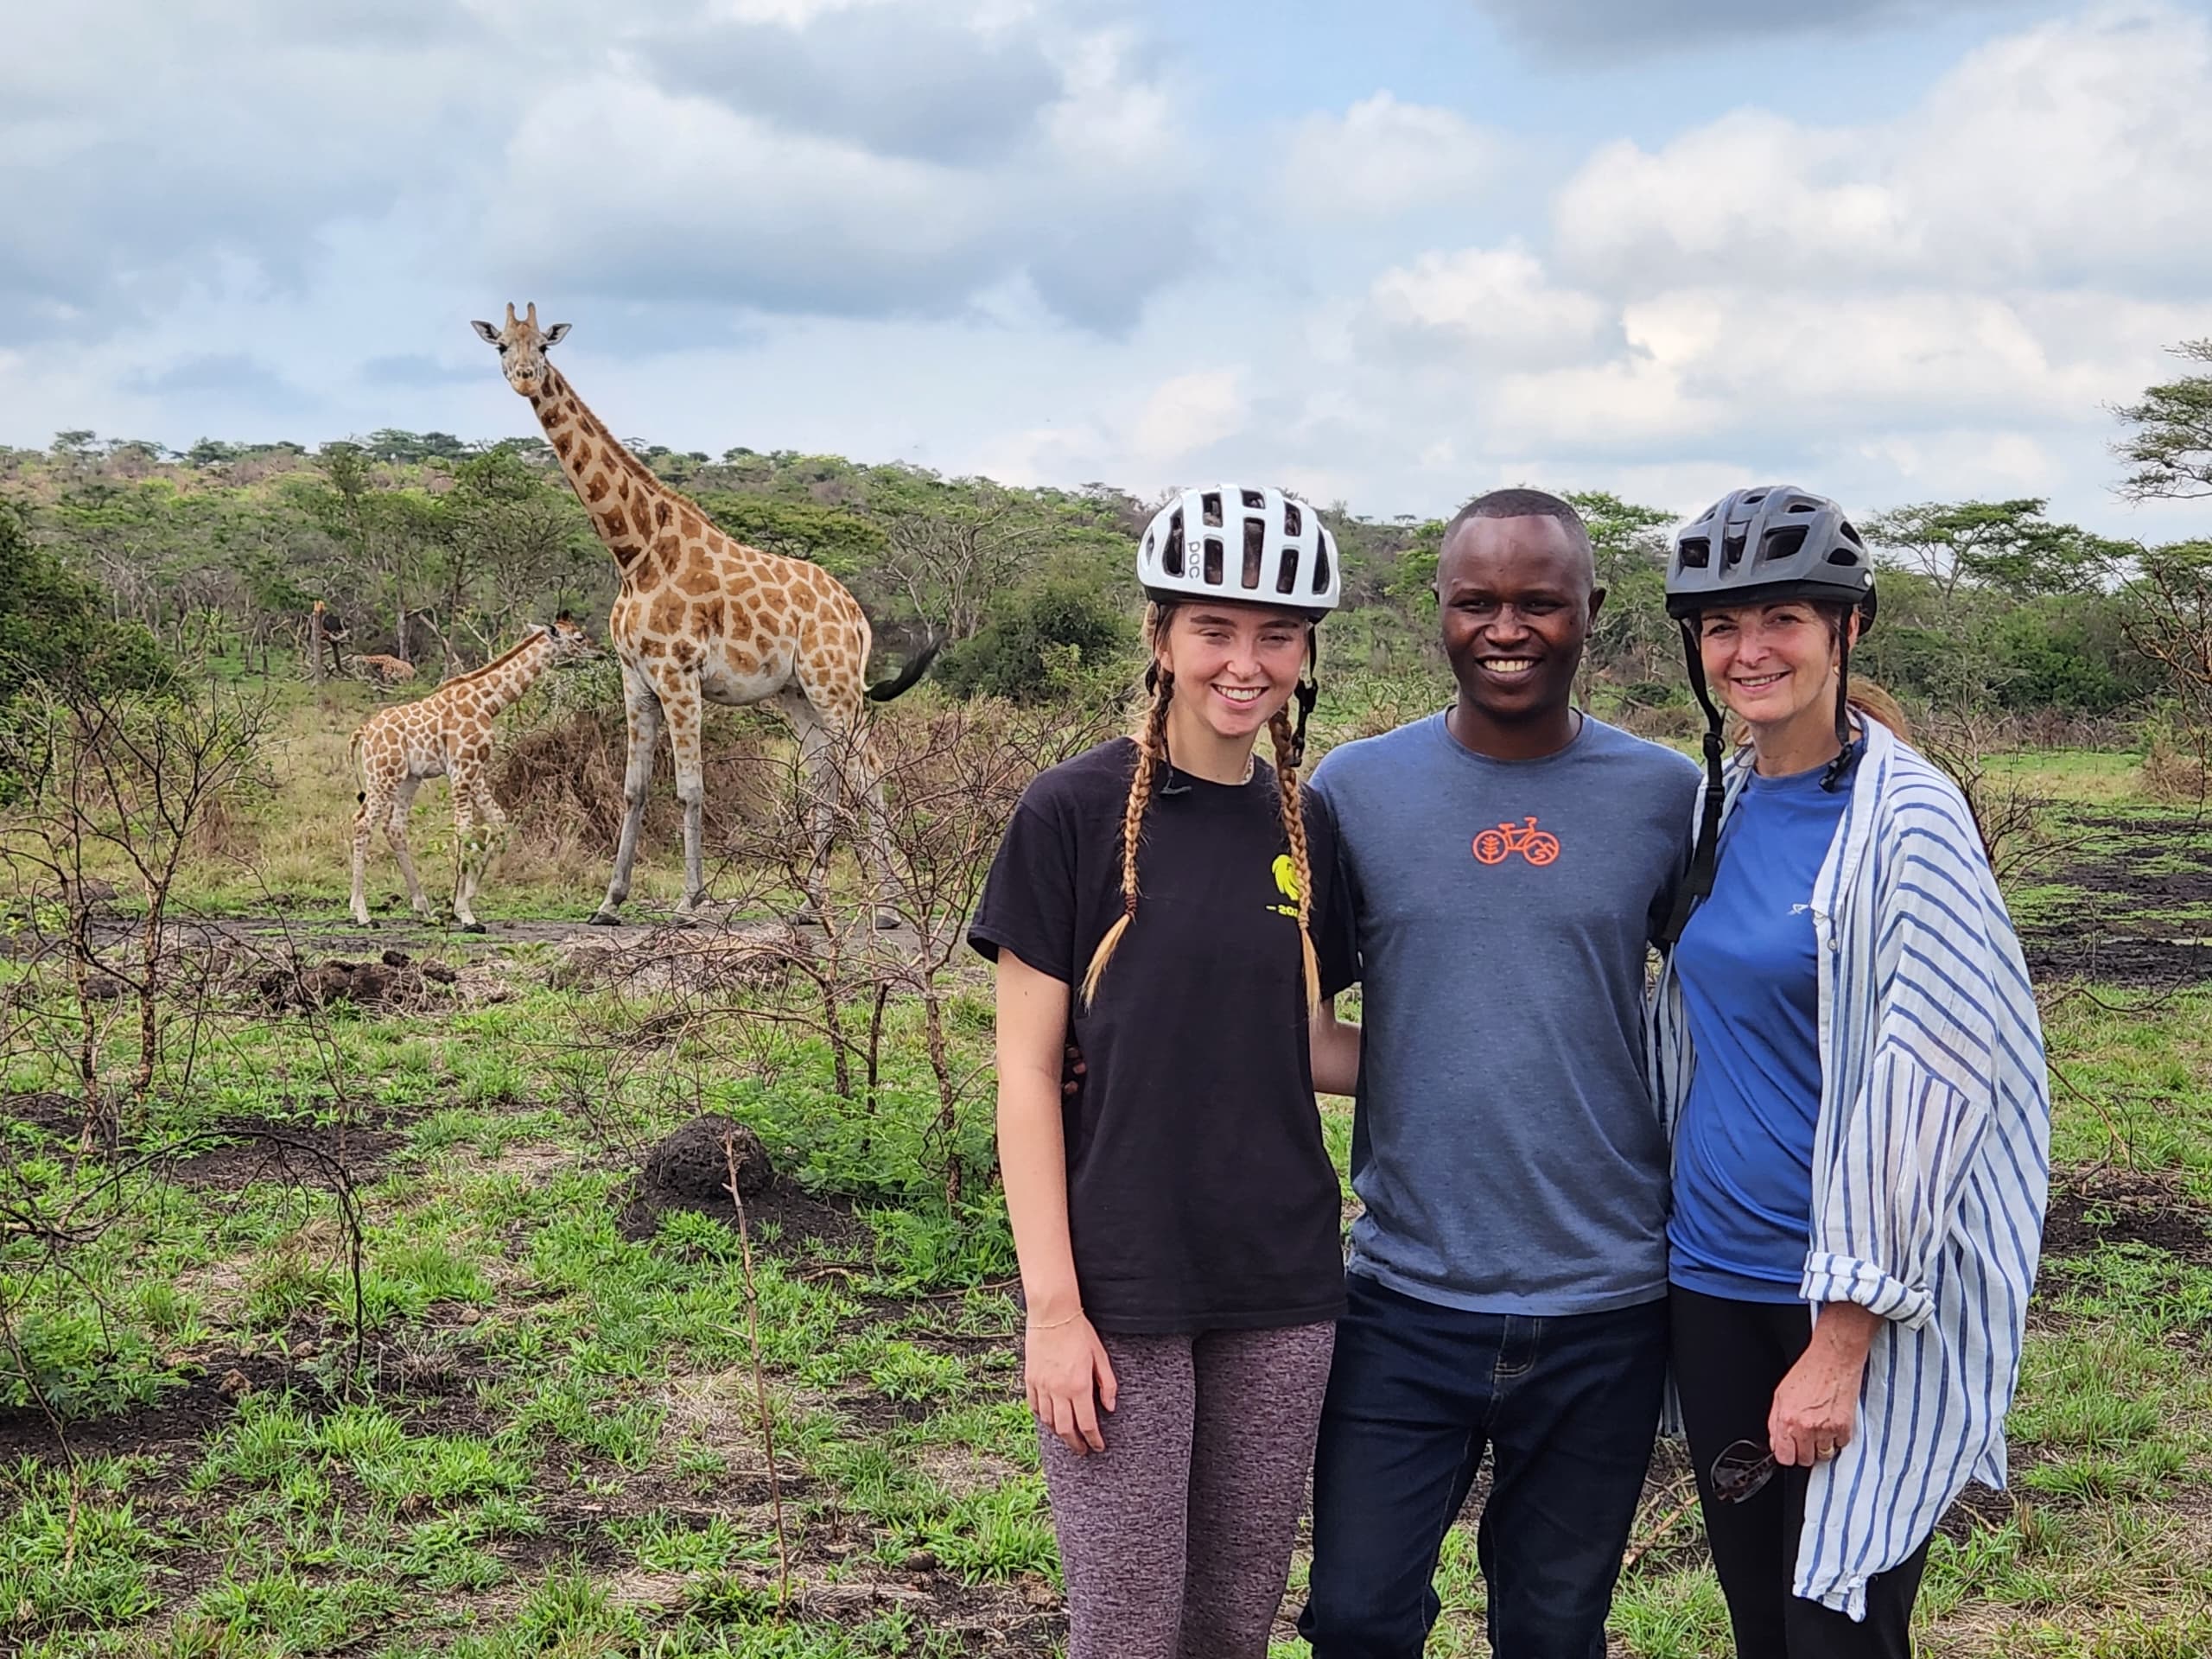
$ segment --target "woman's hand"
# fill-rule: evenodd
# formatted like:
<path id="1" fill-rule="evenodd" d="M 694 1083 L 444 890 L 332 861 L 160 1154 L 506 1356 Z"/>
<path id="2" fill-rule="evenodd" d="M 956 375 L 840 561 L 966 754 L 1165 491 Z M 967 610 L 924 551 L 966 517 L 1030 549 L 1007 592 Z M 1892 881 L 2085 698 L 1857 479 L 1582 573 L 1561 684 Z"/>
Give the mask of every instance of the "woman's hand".
<path id="1" fill-rule="evenodd" d="M 1033 1415 L 1078 1456 L 1106 1449 L 1100 1427 L 1099 1408 L 1110 1414 L 1115 1408 L 1117 1386 L 1108 1356 L 1088 1319 L 1078 1313 L 1065 1324 L 1029 1326 L 1025 1337 L 1025 1389 Z"/>
<path id="2" fill-rule="evenodd" d="M 1853 1303 L 1824 1304 L 1807 1348 L 1775 1391 L 1768 1427 L 1769 1445 L 1778 1465 L 1807 1466 L 1832 1459 L 1852 1438 L 1868 1350 L 1880 1319 Z"/>

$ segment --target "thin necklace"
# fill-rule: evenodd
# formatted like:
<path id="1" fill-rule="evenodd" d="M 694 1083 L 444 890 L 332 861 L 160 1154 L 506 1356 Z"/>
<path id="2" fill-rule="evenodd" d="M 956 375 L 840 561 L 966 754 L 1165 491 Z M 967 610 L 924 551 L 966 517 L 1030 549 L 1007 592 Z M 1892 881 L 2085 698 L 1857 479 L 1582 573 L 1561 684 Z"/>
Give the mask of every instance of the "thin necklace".
<path id="1" fill-rule="evenodd" d="M 1256 753 L 1248 753 L 1245 770 L 1237 785 L 1230 786 L 1242 786 L 1251 782 L 1255 774 L 1256 766 Z M 1176 770 L 1171 750 L 1167 757 L 1170 772 Z M 1163 737 L 1163 747 L 1167 747 Z"/>

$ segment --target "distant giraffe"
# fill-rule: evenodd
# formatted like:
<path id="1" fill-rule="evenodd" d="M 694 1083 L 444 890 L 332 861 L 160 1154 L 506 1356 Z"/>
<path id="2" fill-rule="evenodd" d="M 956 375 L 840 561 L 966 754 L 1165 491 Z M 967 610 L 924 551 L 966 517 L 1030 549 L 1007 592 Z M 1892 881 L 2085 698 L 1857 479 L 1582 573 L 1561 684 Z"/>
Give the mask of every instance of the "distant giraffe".
<path id="1" fill-rule="evenodd" d="M 357 673 L 382 688 L 389 688 L 412 681 L 416 677 L 417 671 L 415 665 L 397 657 L 363 653 L 353 658 Z"/>
<path id="2" fill-rule="evenodd" d="M 534 302 L 520 320 L 510 302 L 504 327 L 478 320 L 474 328 L 499 350 L 509 385 L 531 404 L 552 448 L 620 573 L 608 631 L 622 669 L 627 732 L 624 821 L 608 889 L 592 922 L 612 925 L 628 894 L 658 741 L 665 723 L 684 814 L 685 889 L 677 916 L 690 918 L 705 900 L 702 855 L 703 703 L 742 706 L 771 700 L 794 727 L 812 780 L 815 856 L 804 915 L 818 918 L 838 772 L 836 743 L 856 731 L 867 701 L 889 701 L 917 683 L 936 652 L 934 641 L 913 656 L 893 680 L 869 687 L 863 678 L 873 639 L 868 620 L 849 592 L 819 566 L 746 546 L 715 527 L 696 504 L 658 479 L 589 410 L 544 355 L 570 325 L 539 330 Z M 861 787 L 879 825 L 883 803 L 880 779 L 871 770 Z M 889 880 L 873 826 L 861 853 Z M 896 919 L 880 910 L 879 926 Z"/>
<path id="3" fill-rule="evenodd" d="M 424 698 L 388 708 L 374 715 L 353 734 L 351 747 L 362 784 L 353 830 L 351 907 L 355 922 L 366 925 L 371 920 L 365 896 L 365 862 L 372 831 L 382 823 L 417 914 L 429 912 L 406 841 L 406 823 L 421 780 L 445 774 L 449 781 L 455 825 L 457 870 L 453 902 L 454 917 L 467 931 L 484 931 L 473 912 L 473 901 L 497 830 L 506 821 L 489 787 L 493 719 L 518 699 L 547 667 L 597 657 L 600 650 L 564 610 L 550 626 L 537 626 L 519 644 L 484 667 L 448 679 Z"/>

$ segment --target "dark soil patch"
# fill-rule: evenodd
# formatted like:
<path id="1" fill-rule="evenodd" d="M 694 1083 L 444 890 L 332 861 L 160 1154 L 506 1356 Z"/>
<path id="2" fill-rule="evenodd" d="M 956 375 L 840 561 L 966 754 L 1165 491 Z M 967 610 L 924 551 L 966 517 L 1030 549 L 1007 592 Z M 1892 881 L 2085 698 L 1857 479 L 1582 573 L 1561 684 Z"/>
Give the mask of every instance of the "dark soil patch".
<path id="1" fill-rule="evenodd" d="M 941 1402 L 921 1399 L 896 1399 L 869 1390 L 860 1390 L 836 1396 L 834 1403 L 854 1427 L 871 1436 L 925 1421 L 936 1414 Z"/>
<path id="2" fill-rule="evenodd" d="M 24 1125 L 59 1138 L 74 1136 L 81 1131 L 86 1109 L 83 1098 L 50 1091 L 0 1094 L 0 1126 Z"/>
<path id="3" fill-rule="evenodd" d="M 2002 1527 L 2014 1518 L 2018 1508 L 2017 1501 L 2009 1491 L 2000 1491 L 1975 1482 L 1969 1482 L 1954 1500 L 1939 1523 L 1937 1530 L 1955 1543 L 1967 1541 L 1976 1531 Z"/>
<path id="4" fill-rule="evenodd" d="M 278 1355 L 226 1353 L 209 1356 L 194 1363 L 194 1370 L 156 1402 L 105 1418 L 64 1425 L 68 1445 L 79 1455 L 168 1455 L 196 1461 L 204 1441 L 231 1419 L 244 1392 L 281 1391 L 300 1381 L 292 1364 Z M 0 1462 L 26 1455 L 49 1460 L 62 1455 L 52 1426 L 36 1408 L 0 1408 Z"/>
<path id="5" fill-rule="evenodd" d="M 814 1198 L 779 1176 L 762 1192 L 745 1198 L 745 1221 L 757 1252 L 765 1249 L 760 1230 L 772 1223 L 779 1231 L 772 1252 L 786 1256 L 805 1245 L 809 1253 L 849 1258 L 865 1255 L 874 1239 L 869 1228 L 843 1203 Z M 617 1210 L 617 1226 L 622 1236 L 636 1243 L 650 1239 L 657 1233 L 661 1216 L 674 1211 L 687 1211 L 715 1218 L 735 1231 L 738 1221 L 735 1208 L 725 1192 L 717 1198 L 691 1198 L 633 1181 L 609 1195 Z"/>
<path id="6" fill-rule="evenodd" d="M 618 1230 L 632 1242 L 650 1239 L 658 1230 L 661 1217 L 677 1210 L 711 1217 L 734 1230 L 740 1218 L 728 1187 L 734 1158 L 738 1190 L 744 1198 L 744 1224 L 757 1243 L 761 1227 L 774 1224 L 780 1252 L 802 1244 L 826 1246 L 833 1255 L 858 1255 L 869 1239 L 868 1229 L 848 1208 L 809 1197 L 775 1173 L 758 1135 L 733 1119 L 709 1114 L 683 1125 L 650 1150 L 639 1176 L 609 1196 L 618 1208 Z"/>
<path id="7" fill-rule="evenodd" d="M 2193 1265 L 2212 1267 L 2212 1211 L 2186 1194 L 2171 1178 L 2142 1172 L 2096 1170 L 2064 1173 L 2053 1184 L 2044 1236 L 2044 1254 L 2051 1258 L 2087 1255 L 2106 1243 L 2139 1243 L 2153 1247 Z"/>
<path id="8" fill-rule="evenodd" d="M 2050 927 L 2023 931 L 2023 950 L 2032 976 L 2040 981 L 2072 979 L 2130 987 L 2169 988 L 2212 981 L 2212 944 L 2117 933 L 2077 915 Z"/>
<path id="9" fill-rule="evenodd" d="M 2083 895 L 2082 902 L 2049 925 L 2024 927 L 2021 938 L 2030 968 L 2037 979 L 2077 979 L 2133 986 L 2165 987 L 2212 981 L 2212 946 L 2185 936 L 2196 930 L 2180 914 L 2212 909 L 2212 849 L 2201 842 L 2204 826 L 2167 819 L 2092 813 L 2070 816 L 2070 825 L 2113 836 L 2123 842 L 2122 850 L 2068 867 L 2054 879 Z"/>
<path id="10" fill-rule="evenodd" d="M 404 950 L 386 950 L 378 960 L 359 962 L 334 958 L 313 966 L 283 966 L 263 972 L 254 982 L 258 995 L 273 1012 L 308 1011 L 345 1003 L 368 1010 L 416 1012 L 452 1006 L 456 1001 L 457 969 L 435 960 L 416 964 Z"/>
<path id="11" fill-rule="evenodd" d="M 2107 813 L 2070 813 L 2069 822 L 2078 830 L 2105 832 L 2123 842 L 2118 854 L 2069 866 L 2056 879 L 2083 891 L 2135 895 L 2166 905 L 2212 901 L 2212 848 L 2203 838 L 2212 822 Z M 2166 868 L 2145 870 L 2144 865 L 2155 862 Z"/>
<path id="12" fill-rule="evenodd" d="M 341 1166 L 356 1184 L 376 1171 L 406 1139 L 393 1128 L 289 1123 L 264 1120 L 224 1124 L 219 1131 L 233 1140 L 177 1160 L 167 1166 L 166 1174 L 175 1183 L 194 1188 L 234 1192 L 257 1183 L 328 1188 L 334 1166 Z"/>

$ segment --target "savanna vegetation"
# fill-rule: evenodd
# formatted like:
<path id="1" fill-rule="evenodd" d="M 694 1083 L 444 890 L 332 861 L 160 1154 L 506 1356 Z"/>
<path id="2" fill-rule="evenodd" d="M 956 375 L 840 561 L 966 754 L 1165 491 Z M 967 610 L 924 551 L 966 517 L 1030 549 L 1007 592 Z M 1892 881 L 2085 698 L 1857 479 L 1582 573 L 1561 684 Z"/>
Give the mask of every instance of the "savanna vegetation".
<path id="1" fill-rule="evenodd" d="M 486 658 L 559 607 L 602 625 L 613 572 L 541 447 L 388 430 L 348 443 L 150 445 L 63 432 L 48 450 L 0 452 L 0 1649 L 30 1656 L 737 1655 L 802 1659 L 1053 1652 L 1064 1630 L 1052 1535 L 1019 1383 L 1012 1252 L 994 1173 L 989 982 L 960 939 L 987 858 L 1024 782 L 1119 725 L 1135 652 L 1128 550 L 1147 505 L 1105 486 L 1037 491 L 793 454 L 638 452 L 746 540 L 822 562 L 861 596 L 887 657 L 949 642 L 925 686 L 876 714 L 900 926 L 872 928 L 856 863 L 840 861 L 828 929 L 785 924 L 805 873 L 804 792 L 783 728 L 760 711 L 717 712 L 709 738 L 711 925 L 662 926 L 682 880 L 664 766 L 629 927 L 588 930 L 620 817 L 622 723 L 611 664 L 551 675 L 505 717 L 499 790 L 515 823 L 485 886 L 480 938 L 413 921 L 384 861 L 375 931 L 346 920 L 347 734 L 378 705 Z M 2052 1213 L 2005 1493 L 1973 1488 L 1942 1525 L 1921 1604 L 1926 1652 L 2177 1659 L 2212 1649 L 2212 844 L 2202 763 L 2212 676 L 2212 541 L 2148 549 L 2101 540 L 2027 500 L 1898 505 L 1866 525 L 1884 552 L 1881 624 L 1858 664 L 1904 695 L 1927 747 L 1969 788 L 2016 910 L 2045 1009 L 2057 1113 Z M 1319 746 L 1388 728 L 1444 700 L 1428 594 L 1440 524 L 1367 519 L 1336 505 L 1351 603 L 1327 625 Z M 1599 712 L 1675 740 L 1694 731 L 1658 591 L 1667 513 L 1586 493 L 1610 592 L 1586 688 Z M 1727 1630 L 1678 1453 L 1662 1446 L 1616 1602 L 1613 1651 L 1647 1659 L 1725 1654 Z M 2129 491 L 2212 496 L 2212 374 L 2191 370 L 2120 413 Z M 1448 1544 L 1437 1655 L 1485 1652 L 1471 1531 Z M 434 811 L 415 842 L 431 887 L 454 852 Z M 419 685 L 387 690 L 364 655 L 420 665 Z M 1350 1111 L 1328 1100 L 1323 1119 L 1341 1165 Z"/>

